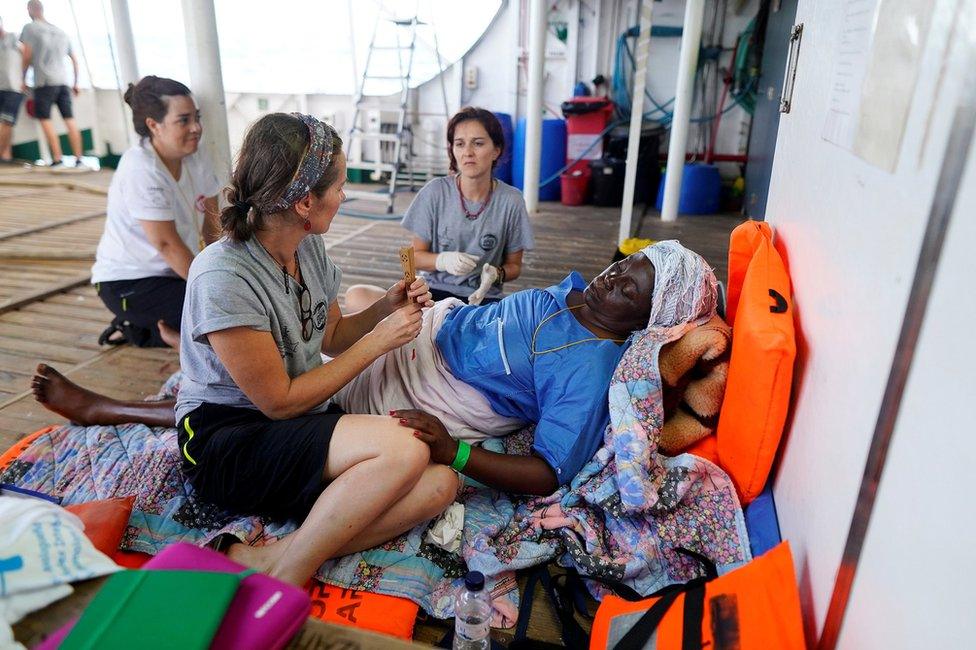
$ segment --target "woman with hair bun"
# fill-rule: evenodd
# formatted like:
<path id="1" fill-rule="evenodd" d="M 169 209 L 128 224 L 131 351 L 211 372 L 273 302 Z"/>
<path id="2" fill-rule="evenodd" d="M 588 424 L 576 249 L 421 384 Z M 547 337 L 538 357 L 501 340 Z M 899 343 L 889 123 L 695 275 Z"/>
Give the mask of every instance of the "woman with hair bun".
<path id="1" fill-rule="evenodd" d="M 217 236 L 217 198 L 219 183 L 207 159 L 199 150 L 202 128 L 199 111 L 189 89 L 179 81 L 148 75 L 127 89 L 124 98 L 132 110 L 134 128 L 140 140 L 123 154 L 109 188 L 105 228 L 97 249 L 92 279 L 103 302 L 116 316 L 98 342 L 115 344 L 127 342 L 140 347 L 178 347 L 187 273 L 194 256 Z"/>

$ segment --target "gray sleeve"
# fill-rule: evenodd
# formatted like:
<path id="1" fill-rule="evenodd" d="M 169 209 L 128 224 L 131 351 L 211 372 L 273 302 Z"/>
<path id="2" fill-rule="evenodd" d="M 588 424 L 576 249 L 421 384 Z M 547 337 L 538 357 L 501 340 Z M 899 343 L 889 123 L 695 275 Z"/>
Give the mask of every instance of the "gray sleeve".
<path id="1" fill-rule="evenodd" d="M 506 255 L 524 250 L 532 250 L 535 246 L 532 227 L 524 200 L 520 192 L 514 191 L 512 197 L 512 205 L 510 222 L 509 226 L 510 232 L 504 253 Z"/>
<path id="2" fill-rule="evenodd" d="M 423 186 L 407 209 L 400 224 L 419 238 L 429 243 L 433 242 L 436 229 L 436 214 L 434 193 L 430 184 Z"/>
<path id="3" fill-rule="evenodd" d="M 226 270 L 215 269 L 201 273 L 195 277 L 187 288 L 184 310 L 184 322 L 191 327 L 191 336 L 194 341 L 205 343 L 206 335 L 213 332 L 236 327 L 247 327 L 261 331 L 271 331 L 270 318 L 267 309 L 251 286 L 245 279 L 233 272 Z"/>

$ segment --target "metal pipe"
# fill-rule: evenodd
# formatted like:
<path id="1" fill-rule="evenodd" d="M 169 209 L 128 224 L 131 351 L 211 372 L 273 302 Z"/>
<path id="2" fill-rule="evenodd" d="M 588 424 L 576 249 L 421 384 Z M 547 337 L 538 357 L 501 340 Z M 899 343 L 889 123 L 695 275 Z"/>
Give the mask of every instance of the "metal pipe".
<path id="1" fill-rule="evenodd" d="M 131 111 L 123 98 L 123 94 L 129 83 L 136 83 L 139 79 L 138 62 L 134 42 L 135 42 L 127 0 L 112 0 L 111 4 L 115 37 L 113 42 L 110 36 L 110 46 L 114 51 L 118 64 L 115 69 L 116 77 L 119 83 L 119 90 L 118 97 L 122 116 L 126 125 L 126 135 L 129 146 L 139 141 L 134 129 Z"/>
<path id="2" fill-rule="evenodd" d="M 112 0 L 111 4 L 115 37 L 115 46 L 119 64 L 119 71 L 124 92 L 125 86 L 130 83 L 135 83 L 140 79 L 134 37 L 127 0 Z"/>
<path id="3" fill-rule="evenodd" d="M 545 45 L 546 37 L 546 0 L 529 0 L 530 8 L 528 79 L 528 96 L 526 116 L 526 132 L 523 186 L 523 191 L 528 213 L 533 214 L 538 210 L 541 151 Z"/>
<path id="4" fill-rule="evenodd" d="M 630 123 L 624 182 L 624 187 L 618 236 L 618 245 L 631 236 L 633 204 L 636 182 L 640 136 L 643 123 L 643 109 L 647 71 L 647 64 L 652 24 L 653 4 L 652 0 L 642 0 L 640 7 L 639 33 L 637 43 Z"/>
<path id="5" fill-rule="evenodd" d="M 191 87 L 201 113 L 204 128 L 202 138 L 218 179 L 223 185 L 229 181 L 231 169 L 231 157 L 226 102 L 222 78 L 217 27 L 213 0 L 182 0 L 183 14 Z"/>
<path id="6" fill-rule="evenodd" d="M 671 131 L 667 169 L 661 216 L 663 221 L 676 221 L 678 214 L 678 208 L 690 117 L 693 99 L 694 80 L 697 64 L 701 37 L 704 9 L 704 0 L 687 0 L 680 51 L 676 94 Z"/>

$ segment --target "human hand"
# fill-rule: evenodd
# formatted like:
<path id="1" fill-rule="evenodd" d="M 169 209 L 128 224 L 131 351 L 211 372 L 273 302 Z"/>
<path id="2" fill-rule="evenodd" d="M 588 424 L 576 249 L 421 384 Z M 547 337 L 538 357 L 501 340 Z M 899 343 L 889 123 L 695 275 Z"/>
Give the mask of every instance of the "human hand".
<path id="1" fill-rule="evenodd" d="M 72 92 L 74 96 L 78 96 L 80 92 L 79 86 L 75 85 L 72 88 Z"/>
<path id="2" fill-rule="evenodd" d="M 379 321 L 370 334 L 370 338 L 378 343 L 382 353 L 398 348 L 416 338 L 422 327 L 422 317 L 421 306 L 415 303 L 407 303 Z"/>
<path id="3" fill-rule="evenodd" d="M 436 270 L 446 272 L 452 275 L 461 276 L 471 273 L 477 267 L 478 257 L 465 253 L 450 251 L 438 253 L 435 263 Z"/>
<path id="4" fill-rule="evenodd" d="M 468 297 L 468 303 L 472 305 L 480 305 L 490 289 L 497 281 L 500 275 L 498 268 L 487 263 L 482 268 L 479 288 Z"/>
<path id="5" fill-rule="evenodd" d="M 415 303 L 423 307 L 430 307 L 434 305 L 430 290 L 425 280 L 421 277 L 417 277 L 407 290 L 404 289 L 405 280 L 401 280 L 396 283 L 387 290 L 385 297 L 391 312 L 410 303 Z"/>
<path id="6" fill-rule="evenodd" d="M 21 92 L 26 95 L 28 93 L 29 89 L 29 88 L 26 82 L 21 83 Z"/>
<path id="7" fill-rule="evenodd" d="M 412 409 L 391 411 L 390 415 L 398 419 L 400 425 L 414 430 L 414 436 L 427 444 L 430 448 L 430 457 L 433 462 L 445 465 L 451 465 L 457 453 L 458 447 L 458 442 L 451 438 L 444 425 L 438 418 L 423 411 Z"/>

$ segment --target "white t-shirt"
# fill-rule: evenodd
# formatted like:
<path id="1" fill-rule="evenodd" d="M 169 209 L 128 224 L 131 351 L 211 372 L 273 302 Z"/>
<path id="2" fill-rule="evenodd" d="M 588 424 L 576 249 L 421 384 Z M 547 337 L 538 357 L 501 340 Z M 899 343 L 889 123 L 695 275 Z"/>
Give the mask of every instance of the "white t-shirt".
<path id="1" fill-rule="evenodd" d="M 141 143 L 133 146 L 123 154 L 109 188 L 105 229 L 98 245 L 92 272 L 92 283 L 163 276 L 178 277 L 157 249 L 149 242 L 140 221 L 174 221 L 179 236 L 194 255 L 199 254 L 201 233 L 205 214 L 204 199 L 217 195 L 220 185 L 202 150 L 184 158 L 178 183 L 159 159 L 148 139 L 144 138 Z"/>

